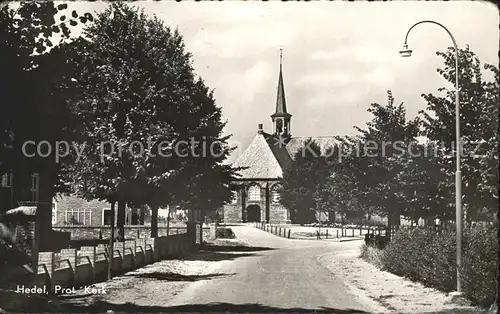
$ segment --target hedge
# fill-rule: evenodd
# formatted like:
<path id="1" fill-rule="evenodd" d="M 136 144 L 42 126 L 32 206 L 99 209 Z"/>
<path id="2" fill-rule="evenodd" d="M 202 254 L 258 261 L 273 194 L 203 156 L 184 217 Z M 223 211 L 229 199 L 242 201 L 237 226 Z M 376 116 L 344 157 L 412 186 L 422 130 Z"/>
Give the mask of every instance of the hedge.
<path id="1" fill-rule="evenodd" d="M 216 229 L 216 238 L 229 239 L 233 239 L 236 237 L 231 228 L 223 228 L 220 227 Z"/>
<path id="2" fill-rule="evenodd" d="M 393 273 L 422 283 L 427 286 L 447 292 L 456 291 L 456 233 L 452 231 L 444 231 L 440 233 L 433 230 L 416 228 L 414 229 L 401 229 L 395 234 L 385 250 L 377 252 L 376 259 L 383 269 Z M 462 269 L 461 273 L 462 279 L 462 289 L 465 296 L 475 304 L 487 307 L 495 301 L 496 286 L 498 242 L 496 226 L 477 226 L 470 229 L 464 229 Z M 362 257 L 369 261 L 373 262 L 374 258 L 369 256 L 374 254 L 372 249 L 363 247 Z"/>

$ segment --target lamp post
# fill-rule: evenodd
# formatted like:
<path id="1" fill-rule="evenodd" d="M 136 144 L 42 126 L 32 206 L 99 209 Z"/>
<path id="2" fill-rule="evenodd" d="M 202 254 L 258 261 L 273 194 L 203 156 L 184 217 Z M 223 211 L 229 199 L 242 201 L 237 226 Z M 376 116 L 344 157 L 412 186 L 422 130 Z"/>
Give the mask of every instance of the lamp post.
<path id="1" fill-rule="evenodd" d="M 461 176 L 460 156 L 461 151 L 460 147 L 461 143 L 460 134 L 460 122 L 459 99 L 459 83 L 458 52 L 458 48 L 455 39 L 451 33 L 446 27 L 439 23 L 431 20 L 426 20 L 415 23 L 408 31 L 405 38 L 403 49 L 400 53 L 403 57 L 407 57 L 411 56 L 412 50 L 408 49 L 407 41 L 410 31 L 417 25 L 425 23 L 429 23 L 437 25 L 444 29 L 448 34 L 450 36 L 454 46 L 455 52 L 455 108 L 456 130 L 456 171 L 455 175 L 456 195 L 456 245 L 457 253 L 456 251 L 457 271 L 457 291 L 459 294 L 462 290 L 460 276 L 462 261 L 462 244 L 463 224 L 462 201 L 461 203 L 462 194 L 461 187 L 462 183 Z"/>

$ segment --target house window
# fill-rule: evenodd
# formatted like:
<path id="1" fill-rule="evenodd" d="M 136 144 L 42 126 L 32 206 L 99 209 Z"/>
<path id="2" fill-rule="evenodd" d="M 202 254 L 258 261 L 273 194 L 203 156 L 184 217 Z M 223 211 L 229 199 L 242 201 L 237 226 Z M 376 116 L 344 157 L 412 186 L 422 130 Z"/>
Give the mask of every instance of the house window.
<path id="1" fill-rule="evenodd" d="M 109 225 L 110 227 L 112 220 L 111 209 L 109 208 L 103 208 L 102 211 L 102 224 L 105 225 Z"/>
<path id="2" fill-rule="evenodd" d="M 53 201 L 52 206 L 52 224 L 56 224 L 57 222 L 57 202 L 55 201 Z"/>
<path id="3" fill-rule="evenodd" d="M 88 209 L 66 209 L 65 214 L 65 224 L 74 225 L 91 225 L 92 217 L 92 210 Z"/>
<path id="4" fill-rule="evenodd" d="M 260 186 L 256 185 L 251 185 L 249 189 L 249 200 L 252 201 L 260 201 L 261 197 L 261 193 Z"/>
<path id="5" fill-rule="evenodd" d="M 33 174 L 32 175 L 32 183 L 30 191 L 31 193 L 31 201 L 34 202 L 38 202 L 39 198 L 39 174 L 37 173 Z"/>
<path id="6" fill-rule="evenodd" d="M 10 173 L 6 173 L 2 175 L 1 180 L 1 186 L 3 187 L 10 188 L 12 185 L 12 174 Z"/>
<path id="7" fill-rule="evenodd" d="M 237 204 L 237 193 L 236 191 L 232 191 L 232 195 L 231 204 Z"/>

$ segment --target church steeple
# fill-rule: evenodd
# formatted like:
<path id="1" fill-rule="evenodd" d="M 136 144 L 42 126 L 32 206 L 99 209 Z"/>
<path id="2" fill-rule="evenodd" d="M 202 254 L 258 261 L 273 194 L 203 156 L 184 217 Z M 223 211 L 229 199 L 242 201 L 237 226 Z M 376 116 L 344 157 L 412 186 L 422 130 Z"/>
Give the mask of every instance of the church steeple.
<path id="1" fill-rule="evenodd" d="M 291 114 L 287 113 L 286 100 L 284 86 L 282 70 L 282 49 L 280 49 L 280 65 L 278 83 L 276 104 L 276 108 L 275 112 L 271 117 L 273 122 L 274 134 L 278 136 L 288 137 L 291 135 L 290 130 L 290 124 Z"/>

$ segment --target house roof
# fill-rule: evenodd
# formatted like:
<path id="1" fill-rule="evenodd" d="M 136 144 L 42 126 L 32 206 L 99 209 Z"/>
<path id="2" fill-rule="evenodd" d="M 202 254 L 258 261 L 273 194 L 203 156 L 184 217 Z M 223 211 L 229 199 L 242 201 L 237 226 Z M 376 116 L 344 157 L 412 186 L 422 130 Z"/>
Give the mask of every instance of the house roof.
<path id="1" fill-rule="evenodd" d="M 21 206 L 16 208 L 8 210 L 5 214 L 8 215 L 13 215 L 20 214 L 29 216 L 33 216 L 36 215 L 37 210 L 37 206 Z"/>

